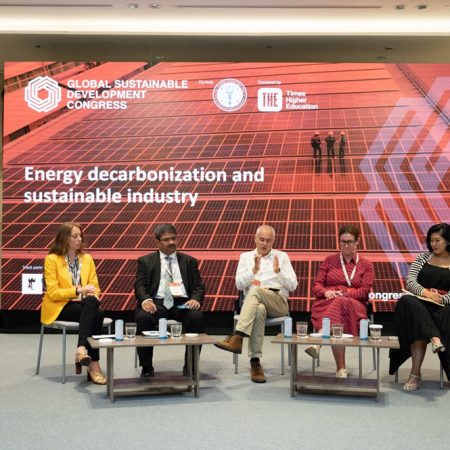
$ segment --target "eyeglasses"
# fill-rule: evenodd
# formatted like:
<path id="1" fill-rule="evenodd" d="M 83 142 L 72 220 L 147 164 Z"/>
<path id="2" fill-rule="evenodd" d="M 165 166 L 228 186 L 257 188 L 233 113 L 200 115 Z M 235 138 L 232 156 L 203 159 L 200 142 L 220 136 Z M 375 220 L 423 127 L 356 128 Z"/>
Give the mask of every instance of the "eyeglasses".
<path id="1" fill-rule="evenodd" d="M 354 240 L 340 240 L 340 244 L 343 246 L 351 246 L 355 244 L 357 242 Z"/>

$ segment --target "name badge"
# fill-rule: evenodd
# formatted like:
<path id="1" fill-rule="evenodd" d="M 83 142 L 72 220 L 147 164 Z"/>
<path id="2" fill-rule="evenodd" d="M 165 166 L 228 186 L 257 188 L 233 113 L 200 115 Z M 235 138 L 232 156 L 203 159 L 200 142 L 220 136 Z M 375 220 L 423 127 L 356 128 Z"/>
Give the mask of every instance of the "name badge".
<path id="1" fill-rule="evenodd" d="M 183 296 L 182 285 L 182 283 L 177 281 L 176 281 L 169 283 L 169 288 L 171 293 L 173 297 L 179 297 Z"/>

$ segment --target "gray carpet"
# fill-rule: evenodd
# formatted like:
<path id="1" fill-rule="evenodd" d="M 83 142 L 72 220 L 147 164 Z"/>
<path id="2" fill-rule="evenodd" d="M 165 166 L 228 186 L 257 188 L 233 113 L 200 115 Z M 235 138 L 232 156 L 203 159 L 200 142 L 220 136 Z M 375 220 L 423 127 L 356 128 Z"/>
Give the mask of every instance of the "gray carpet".
<path id="1" fill-rule="evenodd" d="M 439 389 L 439 367 L 437 357 L 427 351 L 423 372 L 425 380 L 417 393 L 404 393 L 387 372 L 388 359 L 386 350 L 381 353 L 382 384 L 379 399 L 357 397 L 305 394 L 289 397 L 289 375 L 280 375 L 279 346 L 270 343 L 270 336 L 265 339 L 263 365 L 269 382 L 259 385 L 249 382 L 248 358 L 241 356 L 239 374 L 234 374 L 230 354 L 210 346 L 203 349 L 201 361 L 202 383 L 198 400 L 190 393 L 118 398 L 113 404 L 106 396 L 105 387 L 88 384 L 84 376 L 75 375 L 72 360 L 75 350 L 75 336 L 69 336 L 67 381 L 64 386 L 60 381 L 61 335 L 45 336 L 40 375 L 35 375 L 38 335 L 2 334 L 0 338 L 0 423 L 1 427 L 0 448 L 4 450 L 29 449 L 141 449 L 259 449 L 403 449 L 448 448 L 448 422 L 450 406 L 447 382 L 443 391 Z M 183 353 L 181 347 L 165 350 L 155 349 L 154 370 L 181 370 Z M 125 349 L 115 353 L 116 376 L 123 377 L 139 375 L 133 366 L 133 349 Z M 321 353 L 320 373 L 332 373 L 334 367 L 330 349 L 324 348 Z M 349 349 L 347 353 L 348 368 L 357 375 L 357 350 Z M 364 375 L 373 378 L 371 352 L 364 352 Z M 311 359 L 301 351 L 299 363 L 302 370 L 310 371 Z M 400 382 L 407 378 L 409 363 L 400 372 Z M 105 354 L 102 363 L 105 368 Z"/>

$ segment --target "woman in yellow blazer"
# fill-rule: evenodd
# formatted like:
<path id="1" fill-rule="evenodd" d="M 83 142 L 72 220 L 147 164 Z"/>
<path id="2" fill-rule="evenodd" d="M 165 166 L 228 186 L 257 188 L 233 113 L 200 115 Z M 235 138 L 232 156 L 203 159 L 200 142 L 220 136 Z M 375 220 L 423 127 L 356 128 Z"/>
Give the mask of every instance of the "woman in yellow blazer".
<path id="1" fill-rule="evenodd" d="M 45 259 L 44 268 L 44 275 L 46 290 L 43 300 L 41 311 L 41 321 L 45 324 L 50 324 L 56 320 L 71 321 L 79 322 L 79 329 L 78 346 L 75 361 L 76 373 L 81 373 L 82 366 L 87 366 L 88 380 L 98 384 L 107 384 L 99 365 L 99 350 L 92 349 L 86 339 L 94 334 L 101 334 L 104 314 L 100 307 L 99 295 L 100 291 L 94 262 L 91 256 L 83 251 L 84 237 L 81 227 L 75 223 L 68 222 L 61 225 L 58 230 L 54 241 Z"/>

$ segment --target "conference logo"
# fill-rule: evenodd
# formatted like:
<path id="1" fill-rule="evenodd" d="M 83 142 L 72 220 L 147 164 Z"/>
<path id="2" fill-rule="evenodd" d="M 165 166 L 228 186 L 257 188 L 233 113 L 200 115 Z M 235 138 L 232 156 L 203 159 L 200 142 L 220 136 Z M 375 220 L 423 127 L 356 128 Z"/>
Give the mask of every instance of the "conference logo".
<path id="1" fill-rule="evenodd" d="M 213 100 L 217 107 L 222 110 L 228 112 L 237 111 L 243 107 L 247 99 L 247 91 L 244 85 L 239 80 L 233 79 L 225 79 L 217 83 L 213 91 Z"/>
<path id="2" fill-rule="evenodd" d="M 38 112 L 48 112 L 56 108 L 61 100 L 61 88 L 55 80 L 47 76 L 39 76 L 30 81 L 25 89 L 25 100 L 30 108 Z"/>
<path id="3" fill-rule="evenodd" d="M 282 110 L 283 93 L 280 88 L 260 88 L 258 91 L 258 110 L 262 112 L 278 112 Z"/>

